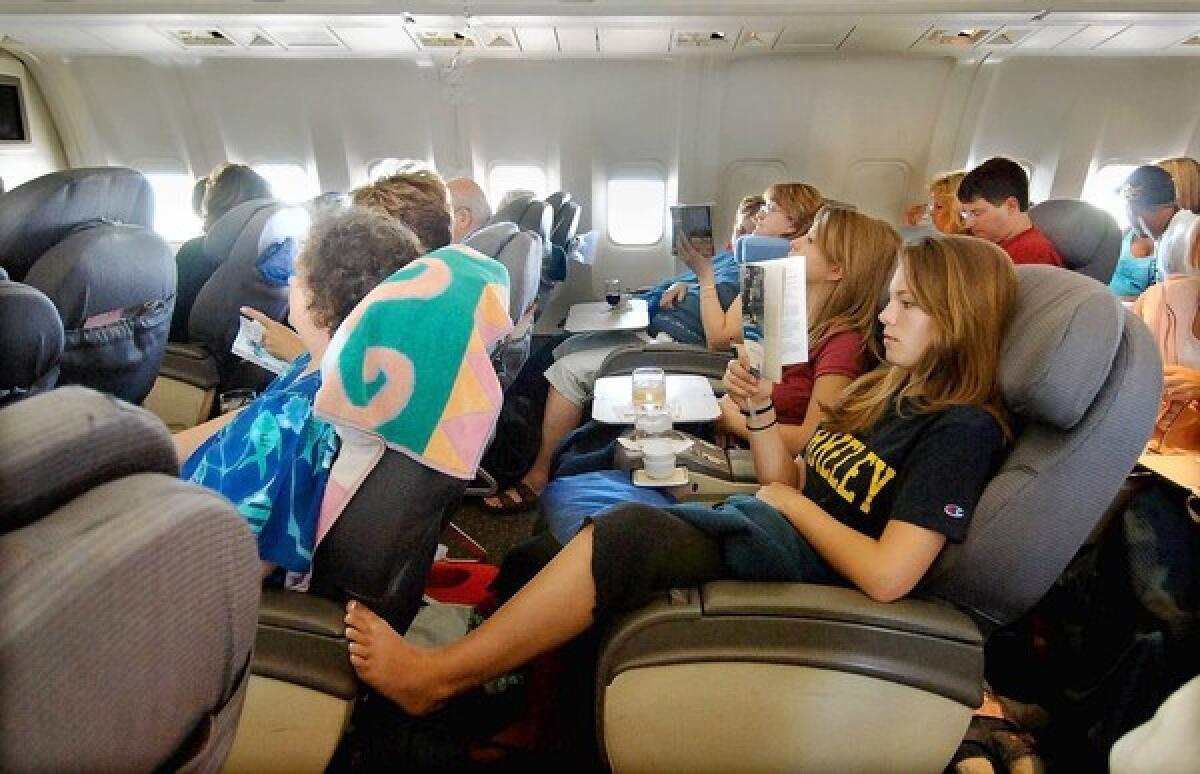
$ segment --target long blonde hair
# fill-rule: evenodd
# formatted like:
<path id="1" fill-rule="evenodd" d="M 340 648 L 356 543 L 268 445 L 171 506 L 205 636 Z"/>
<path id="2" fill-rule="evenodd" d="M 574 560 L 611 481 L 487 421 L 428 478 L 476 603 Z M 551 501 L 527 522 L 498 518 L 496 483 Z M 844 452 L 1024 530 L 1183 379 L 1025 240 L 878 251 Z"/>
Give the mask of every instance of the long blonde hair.
<path id="1" fill-rule="evenodd" d="M 939 175 L 930 182 L 928 188 L 929 194 L 935 205 L 941 204 L 950 210 L 951 214 L 945 229 L 938 225 L 936 217 L 931 212 L 931 217 L 936 228 L 944 234 L 967 234 L 967 228 L 962 213 L 961 204 L 957 197 L 958 188 L 966 173 L 963 169 Z"/>
<path id="2" fill-rule="evenodd" d="M 817 309 L 810 310 L 809 331 L 809 348 L 814 349 L 830 335 L 843 331 L 854 331 L 863 337 L 865 346 L 874 346 L 872 332 L 879 305 L 891 276 L 902 241 L 895 229 L 884 221 L 844 208 L 824 207 L 816 215 L 811 230 L 815 242 L 829 263 L 842 269 L 842 276 Z"/>
<path id="3" fill-rule="evenodd" d="M 901 399 L 909 398 L 914 413 L 932 413 L 956 405 L 976 405 L 990 411 L 1008 436 L 1009 432 L 997 379 L 1001 341 L 1017 294 L 1016 272 L 1007 254 L 994 244 L 978 238 L 963 236 L 928 237 L 915 244 L 905 246 L 900 254 L 899 267 L 918 306 L 933 319 L 935 333 L 932 342 L 918 363 L 910 368 L 887 364 L 853 382 L 840 405 L 825 409 L 830 418 L 827 426 L 836 432 L 857 433 L 874 426 L 893 405 L 899 410 Z"/>
<path id="4" fill-rule="evenodd" d="M 1176 193 L 1176 203 L 1180 208 L 1189 210 L 1196 213 L 1200 213 L 1200 162 L 1188 157 L 1175 157 L 1159 161 L 1155 164 L 1168 172 L 1174 182 Z"/>
<path id="5" fill-rule="evenodd" d="M 826 204 L 823 195 L 813 186 L 801 183 L 778 183 L 770 186 L 764 193 L 765 201 L 774 204 L 793 222 L 794 230 L 784 235 L 784 238 L 793 239 L 808 232 L 817 213 Z"/>

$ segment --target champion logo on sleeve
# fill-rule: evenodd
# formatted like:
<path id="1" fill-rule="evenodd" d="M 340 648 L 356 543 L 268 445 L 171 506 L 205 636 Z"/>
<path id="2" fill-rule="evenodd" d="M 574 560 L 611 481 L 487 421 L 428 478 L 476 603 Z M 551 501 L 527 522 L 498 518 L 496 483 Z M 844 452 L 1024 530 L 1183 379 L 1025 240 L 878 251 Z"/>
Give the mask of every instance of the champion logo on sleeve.
<path id="1" fill-rule="evenodd" d="M 953 504 L 947 504 L 944 508 L 944 513 L 954 519 L 960 519 L 964 518 L 966 514 L 964 509 L 960 506 Z"/>

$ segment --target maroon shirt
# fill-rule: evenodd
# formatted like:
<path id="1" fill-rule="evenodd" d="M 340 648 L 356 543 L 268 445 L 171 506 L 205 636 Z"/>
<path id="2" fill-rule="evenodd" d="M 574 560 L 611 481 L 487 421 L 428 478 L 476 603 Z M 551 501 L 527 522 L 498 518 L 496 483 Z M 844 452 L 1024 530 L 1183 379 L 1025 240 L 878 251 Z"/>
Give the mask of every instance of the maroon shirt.
<path id="1" fill-rule="evenodd" d="M 808 410 L 815 380 L 822 375 L 833 374 L 856 378 L 863 373 L 865 366 L 864 344 L 863 337 L 856 332 L 842 331 L 829 336 L 810 351 L 808 362 L 784 367 L 782 381 L 773 389 L 772 396 L 778 421 L 784 424 L 798 425 L 803 423 Z"/>

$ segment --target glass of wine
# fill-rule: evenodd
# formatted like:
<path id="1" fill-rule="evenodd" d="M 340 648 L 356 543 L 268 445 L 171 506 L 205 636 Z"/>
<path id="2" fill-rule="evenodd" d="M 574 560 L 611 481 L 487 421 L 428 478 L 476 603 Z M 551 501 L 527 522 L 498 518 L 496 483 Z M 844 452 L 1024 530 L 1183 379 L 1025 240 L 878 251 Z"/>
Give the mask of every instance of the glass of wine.
<path id="1" fill-rule="evenodd" d="M 622 300 L 620 280 L 615 278 L 611 279 L 606 279 L 604 283 L 605 291 L 605 299 L 611 308 L 615 310 L 620 306 Z"/>
<path id="2" fill-rule="evenodd" d="M 666 378 L 663 369 L 655 367 L 643 367 L 634 370 L 632 376 L 632 400 L 635 410 L 639 413 L 662 411 L 666 410 Z"/>

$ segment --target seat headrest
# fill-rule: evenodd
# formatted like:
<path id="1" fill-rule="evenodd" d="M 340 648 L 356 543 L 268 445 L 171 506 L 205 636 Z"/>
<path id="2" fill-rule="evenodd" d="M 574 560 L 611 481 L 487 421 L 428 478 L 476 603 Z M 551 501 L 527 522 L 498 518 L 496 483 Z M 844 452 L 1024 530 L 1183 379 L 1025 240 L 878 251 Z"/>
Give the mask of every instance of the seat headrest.
<path id="1" fill-rule="evenodd" d="M 551 242 L 555 245 L 565 249 L 575 237 L 581 220 L 582 210 L 581 206 L 574 202 L 567 201 L 558 207 L 550 237 Z"/>
<path id="2" fill-rule="evenodd" d="M 487 256 L 495 258 L 503 248 L 519 231 L 518 226 L 512 222 L 505 221 L 493 223 L 483 227 L 468 235 L 464 242 L 468 246 Z"/>
<path id="3" fill-rule="evenodd" d="M 542 245 L 539 237 L 532 232 L 520 231 L 516 225 L 511 223 L 496 223 L 481 229 L 467 238 L 465 244 L 498 261 L 507 269 L 509 276 L 509 315 L 515 325 L 522 318 L 531 303 L 536 299 L 541 273 Z"/>
<path id="4" fill-rule="evenodd" d="M 153 190 L 141 174 L 133 169 L 106 167 L 74 169 L 51 173 L 30 181 L 4 194 L 0 202 L 0 263 L 14 279 L 21 280 L 32 264 L 48 249 L 59 241 L 78 224 L 89 221 L 105 220 L 151 228 L 154 214 Z"/>
<path id="5" fill-rule="evenodd" d="M 1000 385 L 1007 404 L 1016 414 L 1066 430 L 1076 426 L 1106 381 L 1121 338 L 1125 315 L 1119 301 L 1104 285 L 1078 274 L 1047 266 L 1017 266 L 1019 289 L 1016 305 L 1002 347 L 999 371 Z"/>
<path id="6" fill-rule="evenodd" d="M 530 203 L 518 222 L 521 229 L 535 232 L 548 244 L 553 225 L 554 212 L 551 207 L 542 201 L 535 200 Z"/>
<path id="7" fill-rule="evenodd" d="M 738 264 L 778 259 L 787 256 L 791 248 L 791 242 L 787 238 L 750 235 L 738 237 L 734 246 L 735 258 Z"/>
<path id="8" fill-rule="evenodd" d="M 493 216 L 490 223 L 497 223 L 506 222 L 519 223 L 528 208 L 530 203 L 534 200 L 534 194 L 530 193 L 524 193 L 513 198 L 498 209 Z"/>
<path id="9" fill-rule="evenodd" d="M 57 379 L 64 345 L 64 330 L 58 311 L 48 297 L 37 289 L 23 284 L 0 279 L 0 349 L 0 407 L 24 396 L 53 387 Z"/>
<path id="10" fill-rule="evenodd" d="M 561 210 L 562 205 L 572 200 L 571 193 L 560 191 L 549 195 L 544 200 L 556 213 Z"/>
<path id="11" fill-rule="evenodd" d="M 1122 234 L 1114 218 L 1106 212 L 1086 202 L 1067 199 L 1056 199 L 1039 203 L 1029 210 L 1030 219 L 1049 239 L 1065 262 L 1067 268 L 1078 271 L 1106 283 L 1110 280 L 1120 253 Z"/>
<path id="12" fill-rule="evenodd" d="M 260 255 L 269 246 L 290 237 L 300 242 L 309 229 L 310 217 L 303 207 L 288 205 L 277 200 L 264 198 L 248 201 L 234 207 L 214 223 L 205 238 L 204 247 L 205 256 L 221 264 L 228 259 L 239 239 L 248 228 L 259 229 L 257 242 L 244 243 L 247 250 L 252 250 L 255 256 Z"/>
<path id="13" fill-rule="evenodd" d="M 5 453 L 0 456 L 0 533 L 7 532 L 34 521 L 86 491 L 107 482 L 138 472 L 157 472 L 178 476 L 178 466 L 173 442 L 163 423 L 148 411 L 87 388 L 62 387 L 0 409 L 0 438 L 4 439 Z"/>

